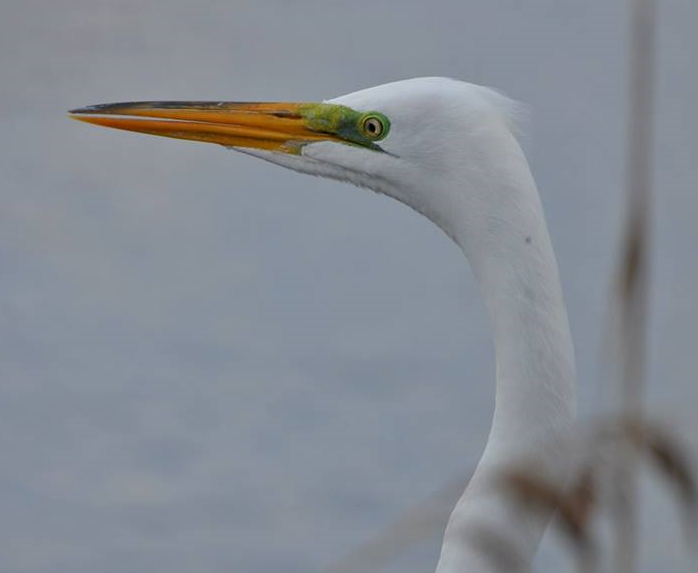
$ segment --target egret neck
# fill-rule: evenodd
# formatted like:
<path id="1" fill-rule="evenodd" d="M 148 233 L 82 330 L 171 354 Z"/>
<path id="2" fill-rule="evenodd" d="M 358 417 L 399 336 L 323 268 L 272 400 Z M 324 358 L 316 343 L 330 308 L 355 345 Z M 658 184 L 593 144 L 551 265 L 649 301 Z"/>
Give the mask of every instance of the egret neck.
<path id="1" fill-rule="evenodd" d="M 460 179 L 441 184 L 464 185 L 478 191 L 480 210 L 475 218 L 468 211 L 470 205 L 453 205 L 447 224 L 449 233 L 461 248 L 469 262 L 482 293 L 493 334 L 496 362 L 495 407 L 492 425 L 484 453 L 470 483 L 453 511 L 445 532 L 437 573 L 482 573 L 496 570 L 490 549 L 482 544 L 482 534 L 488 531 L 495 533 L 519 561 L 522 571 L 529 568 L 550 516 L 545 514 L 534 517 L 496 489 L 498 474 L 512 465 L 533 466 L 554 484 L 563 484 L 568 461 L 566 449 L 575 413 L 575 369 L 572 343 L 556 262 L 537 190 L 521 148 L 510 132 L 504 130 L 480 134 L 480 149 L 498 149 L 498 154 L 479 154 L 476 168 L 470 168 L 465 160 Z M 456 190 L 454 198 L 464 195 Z M 483 381 L 469 380 L 473 384 Z"/>

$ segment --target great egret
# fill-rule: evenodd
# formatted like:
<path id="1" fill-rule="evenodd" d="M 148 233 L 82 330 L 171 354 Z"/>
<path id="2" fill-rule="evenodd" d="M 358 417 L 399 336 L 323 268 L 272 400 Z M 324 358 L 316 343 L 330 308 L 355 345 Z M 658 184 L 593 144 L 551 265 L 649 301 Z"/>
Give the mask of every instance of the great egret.
<path id="1" fill-rule="evenodd" d="M 533 517 L 491 484 L 500 468 L 534 455 L 537 466 L 560 477 L 566 456 L 563 437 L 569 433 L 575 413 L 575 369 L 571 338 L 556 263 L 536 186 L 515 134 L 516 104 L 496 91 L 484 87 L 445 78 L 416 78 L 366 89 L 319 103 L 147 102 L 96 105 L 71 111 L 74 118 L 93 124 L 151 134 L 220 144 L 301 172 L 346 181 L 395 198 L 430 219 L 461 247 L 481 288 L 494 337 L 496 361 L 496 403 L 490 435 L 474 475 L 454 509 L 446 527 L 437 573 L 471 573 L 495 571 L 496 566 L 483 544 L 475 542 L 473 533 L 487 528 L 513 547 L 528 568 L 550 516 Z"/>

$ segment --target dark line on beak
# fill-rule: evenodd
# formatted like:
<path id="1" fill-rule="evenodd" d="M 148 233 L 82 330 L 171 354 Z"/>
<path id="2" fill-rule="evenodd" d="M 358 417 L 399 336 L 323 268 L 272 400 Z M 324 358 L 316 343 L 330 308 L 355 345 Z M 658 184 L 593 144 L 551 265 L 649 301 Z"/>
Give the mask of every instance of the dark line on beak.
<path id="1" fill-rule="evenodd" d="M 228 109 L 234 110 L 237 106 L 273 104 L 273 102 L 215 101 L 136 101 L 132 102 L 121 102 L 91 105 L 71 110 L 67 113 L 79 115 L 80 114 L 117 115 L 122 114 L 123 110 L 146 109 L 150 108 L 163 110 L 170 109 L 176 109 L 180 110 L 193 109 L 205 111 L 220 111 Z M 283 118 L 295 118 L 301 116 L 290 111 L 268 110 L 240 110 L 249 113 L 258 113 Z"/>

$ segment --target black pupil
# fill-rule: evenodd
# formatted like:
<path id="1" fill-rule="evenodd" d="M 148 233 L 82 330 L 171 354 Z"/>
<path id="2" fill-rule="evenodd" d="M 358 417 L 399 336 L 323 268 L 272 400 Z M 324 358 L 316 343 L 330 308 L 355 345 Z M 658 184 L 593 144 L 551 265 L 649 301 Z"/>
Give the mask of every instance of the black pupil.
<path id="1" fill-rule="evenodd" d="M 371 133 L 376 133 L 378 129 L 378 128 L 377 124 L 375 120 L 369 120 L 367 123 L 367 130 Z"/>

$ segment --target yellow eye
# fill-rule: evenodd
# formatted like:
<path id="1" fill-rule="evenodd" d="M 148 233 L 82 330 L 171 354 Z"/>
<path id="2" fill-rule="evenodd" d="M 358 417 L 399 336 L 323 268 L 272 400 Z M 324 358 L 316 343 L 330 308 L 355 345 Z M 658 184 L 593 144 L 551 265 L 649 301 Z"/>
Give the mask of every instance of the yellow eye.
<path id="1" fill-rule="evenodd" d="M 371 139 L 376 139 L 380 138 L 383 134 L 385 130 L 384 125 L 380 118 L 374 115 L 371 115 L 364 118 L 362 122 L 362 130 L 365 136 Z"/>

